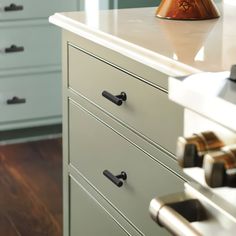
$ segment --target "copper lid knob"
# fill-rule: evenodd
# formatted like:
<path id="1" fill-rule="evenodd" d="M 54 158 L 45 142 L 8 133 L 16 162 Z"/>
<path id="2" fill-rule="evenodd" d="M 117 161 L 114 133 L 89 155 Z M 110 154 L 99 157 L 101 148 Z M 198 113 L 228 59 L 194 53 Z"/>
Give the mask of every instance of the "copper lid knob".
<path id="1" fill-rule="evenodd" d="M 179 137 L 177 141 L 177 148 L 176 155 L 179 165 L 184 168 L 195 167 L 201 167 L 203 162 L 203 159 L 204 155 L 210 151 L 219 149 L 224 146 L 224 144 L 213 132 L 207 131 L 208 132 L 204 132 L 197 134 L 193 134 L 192 136 L 188 137 Z"/>
<path id="2" fill-rule="evenodd" d="M 205 178 L 206 182 L 209 186 L 214 188 L 217 187 L 229 186 L 230 187 L 236 187 L 236 146 L 231 146 L 233 147 L 225 147 L 223 148 L 219 151 L 208 154 L 204 157 L 204 162 L 203 166 L 205 174 Z"/>

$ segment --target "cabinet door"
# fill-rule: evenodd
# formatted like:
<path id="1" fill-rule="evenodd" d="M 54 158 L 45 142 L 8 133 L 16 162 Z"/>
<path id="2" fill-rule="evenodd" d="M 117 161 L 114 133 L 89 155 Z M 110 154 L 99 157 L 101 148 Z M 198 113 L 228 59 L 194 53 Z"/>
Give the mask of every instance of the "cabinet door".
<path id="1" fill-rule="evenodd" d="M 125 236 L 129 235 L 106 211 L 82 186 L 78 184 L 71 177 L 70 182 L 70 187 L 71 191 L 70 196 L 70 236 Z"/>

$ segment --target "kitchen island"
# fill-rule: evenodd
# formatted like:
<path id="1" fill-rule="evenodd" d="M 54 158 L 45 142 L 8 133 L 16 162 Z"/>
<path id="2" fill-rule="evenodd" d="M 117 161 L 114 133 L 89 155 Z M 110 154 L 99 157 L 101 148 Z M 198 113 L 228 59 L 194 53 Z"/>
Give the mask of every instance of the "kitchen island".
<path id="1" fill-rule="evenodd" d="M 168 99 L 168 76 L 183 76 L 203 71 L 216 71 L 229 70 L 235 56 L 234 33 L 227 22 L 233 20 L 235 7 L 225 4 L 217 4 L 222 15 L 219 19 L 204 21 L 168 21 L 155 18 L 155 8 L 147 8 L 101 11 L 91 16 L 86 12 L 57 13 L 50 17 L 50 22 L 63 28 L 63 92 L 64 182 L 64 236 L 89 235 L 170 235 L 162 228 L 157 226 L 151 219 L 148 213 L 149 202 L 154 197 L 183 191 L 185 182 L 190 180 L 178 166 L 175 158 L 176 138 L 183 135 L 183 108 Z"/>

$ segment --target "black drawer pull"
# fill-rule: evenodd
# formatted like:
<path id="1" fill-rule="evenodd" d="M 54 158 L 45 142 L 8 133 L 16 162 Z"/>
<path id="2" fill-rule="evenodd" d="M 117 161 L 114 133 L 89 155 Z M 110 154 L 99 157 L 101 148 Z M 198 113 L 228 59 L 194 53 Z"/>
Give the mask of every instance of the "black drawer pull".
<path id="1" fill-rule="evenodd" d="M 23 52 L 24 51 L 24 47 L 22 46 L 11 45 L 9 48 L 5 48 L 5 53 L 10 53 L 19 52 Z"/>
<path id="2" fill-rule="evenodd" d="M 103 96 L 109 100 L 110 101 L 114 103 L 119 106 L 122 105 L 123 101 L 126 101 L 127 99 L 126 93 L 125 92 L 121 92 L 120 95 L 113 95 L 110 93 L 106 91 L 104 91 L 102 92 L 102 96 Z"/>
<path id="3" fill-rule="evenodd" d="M 4 7 L 4 11 L 19 11 L 23 10 L 23 6 L 22 5 L 18 5 L 11 3 L 13 4 L 11 4 L 8 6 Z"/>
<path id="4" fill-rule="evenodd" d="M 103 173 L 109 180 L 113 182 L 116 186 L 121 187 L 123 185 L 123 181 L 122 180 L 125 180 L 127 179 L 127 174 L 123 171 L 122 170 L 121 174 L 117 175 L 116 176 L 111 173 L 110 171 L 106 170 L 104 170 Z M 123 179 L 121 180 L 119 179 Z"/>
<path id="5" fill-rule="evenodd" d="M 19 98 L 15 96 L 12 98 L 7 100 L 7 104 L 10 105 L 17 104 L 21 104 L 26 103 L 26 99 L 24 98 Z"/>

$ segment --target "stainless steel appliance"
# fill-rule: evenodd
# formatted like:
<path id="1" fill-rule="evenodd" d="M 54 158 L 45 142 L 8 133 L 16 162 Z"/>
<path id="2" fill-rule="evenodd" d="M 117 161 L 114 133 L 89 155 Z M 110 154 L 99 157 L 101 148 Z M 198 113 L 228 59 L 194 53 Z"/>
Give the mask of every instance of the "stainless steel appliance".
<path id="1" fill-rule="evenodd" d="M 179 164 L 187 175 L 193 180 L 185 184 L 185 190 L 181 193 L 177 193 L 168 196 L 158 197 L 152 200 L 150 204 L 150 214 L 154 221 L 174 235 L 185 236 L 210 235 L 236 235 L 236 80 L 236 64 L 230 72 L 211 73 L 202 73 L 193 75 L 183 78 L 169 78 L 169 96 L 171 100 L 181 105 L 185 108 L 184 126 L 184 137 L 179 137 L 177 141 L 177 147 L 176 156 Z"/>

